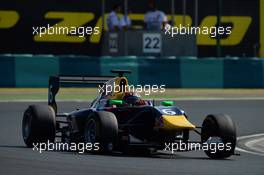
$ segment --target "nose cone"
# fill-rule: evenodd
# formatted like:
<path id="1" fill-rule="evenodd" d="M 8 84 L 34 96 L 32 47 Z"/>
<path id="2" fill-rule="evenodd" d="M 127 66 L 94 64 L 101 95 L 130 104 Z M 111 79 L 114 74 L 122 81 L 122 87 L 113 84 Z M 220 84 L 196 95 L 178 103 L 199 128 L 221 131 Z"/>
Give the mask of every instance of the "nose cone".
<path id="1" fill-rule="evenodd" d="M 186 118 L 184 115 L 171 116 L 167 115 L 163 115 L 162 117 L 163 121 L 163 125 L 164 124 L 162 128 L 168 130 L 172 130 L 187 129 L 191 130 L 195 129 L 195 125 L 191 124 Z"/>

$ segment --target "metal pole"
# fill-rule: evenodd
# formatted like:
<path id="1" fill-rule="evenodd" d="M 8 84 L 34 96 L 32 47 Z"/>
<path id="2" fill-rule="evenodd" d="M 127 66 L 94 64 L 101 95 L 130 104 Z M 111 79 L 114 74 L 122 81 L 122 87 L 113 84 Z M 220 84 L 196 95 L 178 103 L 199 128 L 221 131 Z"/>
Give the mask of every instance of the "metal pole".
<path id="1" fill-rule="evenodd" d="M 127 24 L 128 10 L 128 0 L 124 0 L 124 15 L 126 24 Z M 125 56 L 128 55 L 127 46 L 127 31 L 124 31 L 124 46 L 125 46 L 124 50 L 124 54 Z"/>
<path id="2" fill-rule="evenodd" d="M 105 23 L 104 25 L 105 21 L 105 16 L 104 18 L 105 14 L 104 16 L 105 12 L 105 0 L 101 0 L 102 6 L 101 4 L 101 9 L 102 23 L 102 32 L 104 32 L 104 27 Z"/>
<path id="3" fill-rule="evenodd" d="M 183 0 L 183 10 L 182 8 L 183 12 L 183 26 L 185 26 L 186 22 L 185 15 L 186 17 L 186 0 Z"/>
<path id="4" fill-rule="evenodd" d="M 218 29 L 221 25 L 221 14 L 222 4 L 222 0 L 218 0 L 217 13 L 217 27 Z M 217 39 L 216 37 L 217 41 L 217 57 L 221 57 L 221 37 L 218 33 L 217 31 Z"/>
<path id="5" fill-rule="evenodd" d="M 128 14 L 128 1 L 126 0 L 124 0 L 124 14 L 126 18 Z"/>
<path id="6" fill-rule="evenodd" d="M 195 7 L 194 12 L 195 13 L 194 16 L 195 19 L 194 23 L 195 27 L 198 27 L 199 26 L 198 22 L 199 23 L 198 19 L 199 21 L 199 15 L 198 17 L 199 13 L 199 5 L 198 0 L 195 0 L 195 5 L 194 9 Z M 198 56 L 197 51 L 198 50 L 197 47 L 197 37 L 195 37 L 196 42 L 195 40 L 196 44 L 195 48 L 196 50 L 196 58 Z"/>
<path id="7" fill-rule="evenodd" d="M 175 20 L 175 0 L 171 0 L 171 21 L 172 19 L 171 25 L 174 26 Z"/>
<path id="8" fill-rule="evenodd" d="M 198 0 L 195 0 L 195 15 L 194 13 L 195 19 L 195 24 L 194 24 L 197 28 L 198 26 L 198 11 L 199 13 L 198 8 Z"/>

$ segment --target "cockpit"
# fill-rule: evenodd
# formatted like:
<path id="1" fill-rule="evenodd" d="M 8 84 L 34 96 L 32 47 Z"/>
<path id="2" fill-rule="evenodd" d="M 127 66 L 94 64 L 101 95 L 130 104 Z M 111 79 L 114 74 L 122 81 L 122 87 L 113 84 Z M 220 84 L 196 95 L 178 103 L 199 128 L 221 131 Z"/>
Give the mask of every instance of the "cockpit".
<path id="1" fill-rule="evenodd" d="M 128 106 L 132 106 L 147 105 L 146 101 L 141 99 L 140 95 L 136 92 L 134 92 L 130 89 L 127 78 L 125 77 L 117 77 L 112 79 L 111 79 L 105 83 L 104 84 L 100 91 L 100 96 L 98 100 L 97 98 L 97 107 L 115 107 Z M 95 100 L 94 103 L 96 103 Z"/>

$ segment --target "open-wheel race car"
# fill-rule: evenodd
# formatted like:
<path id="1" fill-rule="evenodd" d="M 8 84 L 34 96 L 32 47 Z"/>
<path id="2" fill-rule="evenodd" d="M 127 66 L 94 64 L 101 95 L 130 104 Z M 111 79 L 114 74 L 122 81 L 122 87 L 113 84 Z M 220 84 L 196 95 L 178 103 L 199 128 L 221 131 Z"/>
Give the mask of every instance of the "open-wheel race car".
<path id="1" fill-rule="evenodd" d="M 142 152 L 163 150 L 170 145 L 176 146 L 177 143 L 186 144 L 203 145 L 222 144 L 222 146 L 212 152 L 209 148 L 203 151 L 211 158 L 227 158 L 234 154 L 236 143 L 236 131 L 235 124 L 228 115 L 222 114 L 213 114 L 206 116 L 201 127 L 195 125 L 190 122 L 185 112 L 174 105 L 172 101 L 162 101 L 160 105 L 155 105 L 153 100 L 143 100 L 137 93 L 127 91 L 128 81 L 124 74 L 131 72 L 124 70 L 115 70 L 111 71 L 118 74 L 118 77 L 106 76 L 91 77 L 87 76 L 58 76 L 50 77 L 49 82 L 48 105 L 30 105 L 24 112 L 22 127 L 24 143 L 29 147 L 33 147 L 33 143 L 49 142 L 73 143 L 98 143 L 98 150 L 93 152 L 108 153 L 114 151 L 126 153 L 132 152 L 136 150 Z M 78 109 L 68 113 L 58 113 L 55 97 L 58 92 L 60 87 L 67 83 L 73 85 L 78 83 L 91 84 L 100 84 L 101 89 L 98 95 L 87 108 Z M 200 135 L 200 141 L 191 141 L 189 137 L 190 131 Z M 178 148 L 173 151 L 189 151 L 195 149 L 185 148 L 185 150 L 179 150 Z M 105 89 L 114 86 L 110 92 Z M 170 149 L 175 149 L 171 146 Z"/>

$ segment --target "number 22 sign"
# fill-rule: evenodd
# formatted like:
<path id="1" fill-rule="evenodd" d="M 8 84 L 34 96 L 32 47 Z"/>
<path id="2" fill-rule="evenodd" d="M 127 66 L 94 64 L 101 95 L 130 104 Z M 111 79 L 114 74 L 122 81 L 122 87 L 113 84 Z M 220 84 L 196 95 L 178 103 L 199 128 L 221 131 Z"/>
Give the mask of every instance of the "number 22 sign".
<path id="1" fill-rule="evenodd" d="M 161 39 L 161 34 L 159 33 L 144 33 L 143 36 L 143 53 L 160 53 L 161 51 L 162 42 Z"/>

